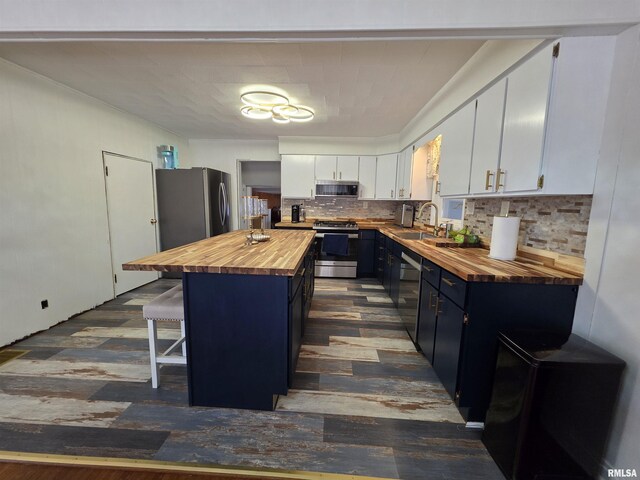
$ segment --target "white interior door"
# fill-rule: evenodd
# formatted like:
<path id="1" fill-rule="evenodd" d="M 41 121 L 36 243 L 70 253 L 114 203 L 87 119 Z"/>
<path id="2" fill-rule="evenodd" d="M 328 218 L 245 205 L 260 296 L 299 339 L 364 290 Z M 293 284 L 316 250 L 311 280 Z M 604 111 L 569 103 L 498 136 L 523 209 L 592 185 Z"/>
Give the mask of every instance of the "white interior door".
<path id="1" fill-rule="evenodd" d="M 114 276 L 114 294 L 118 295 L 157 279 L 158 272 L 126 271 L 122 270 L 122 264 L 157 252 L 155 207 L 153 181 L 153 166 L 150 162 L 103 152 L 103 156 L 109 225 L 112 267 Z"/>

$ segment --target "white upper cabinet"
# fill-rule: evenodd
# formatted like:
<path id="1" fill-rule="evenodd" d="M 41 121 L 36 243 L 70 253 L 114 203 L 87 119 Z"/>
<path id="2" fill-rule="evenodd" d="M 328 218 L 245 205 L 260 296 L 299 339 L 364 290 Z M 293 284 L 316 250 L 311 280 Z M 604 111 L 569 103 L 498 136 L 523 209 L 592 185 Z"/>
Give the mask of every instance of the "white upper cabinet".
<path id="1" fill-rule="evenodd" d="M 338 180 L 351 181 L 359 181 L 359 157 L 355 156 L 337 156 L 337 164 L 336 175 Z"/>
<path id="2" fill-rule="evenodd" d="M 597 164 L 599 158 L 616 41 L 616 36 L 603 36 L 601 37 L 586 37 L 566 38 L 560 39 L 558 57 L 555 64 L 548 113 L 542 169 L 542 186 L 538 193 L 543 194 L 593 194 Z"/>
<path id="3" fill-rule="evenodd" d="M 322 156 L 316 156 L 315 176 L 316 180 L 333 180 L 358 181 L 358 156 Z"/>
<path id="4" fill-rule="evenodd" d="M 412 168 L 413 146 L 410 146 L 398 154 L 397 180 L 396 189 L 396 199 L 411 199 L 411 184 Z"/>
<path id="5" fill-rule="evenodd" d="M 337 162 L 337 156 L 319 156 L 315 156 L 315 180 L 336 180 L 337 178 L 336 172 Z"/>
<path id="6" fill-rule="evenodd" d="M 477 102 L 473 151 L 471 166 L 470 185 L 469 194 L 477 194 L 495 193 L 497 191 L 496 176 L 499 167 L 501 146 L 506 87 L 506 79 L 503 79 L 479 96 Z"/>
<path id="7" fill-rule="evenodd" d="M 398 154 L 389 154 L 385 155 L 377 156 L 375 198 L 383 200 L 392 200 L 396 199 L 396 179 L 398 159 Z"/>
<path id="8" fill-rule="evenodd" d="M 294 198 L 299 199 L 314 198 L 315 194 L 315 182 L 314 178 L 315 164 L 315 156 L 311 155 L 282 155 L 281 164 L 281 194 L 283 198 Z"/>
<path id="9" fill-rule="evenodd" d="M 359 159 L 359 170 L 358 174 L 359 182 L 359 199 L 366 200 L 371 200 L 375 199 L 376 177 L 377 160 L 375 156 L 361 156 Z"/>
<path id="10" fill-rule="evenodd" d="M 545 129 L 553 60 L 552 52 L 553 46 L 549 46 L 536 54 L 508 76 L 504 120 L 502 148 L 500 167 L 496 180 L 499 191 L 506 193 L 537 190 L 541 169 Z"/>
<path id="11" fill-rule="evenodd" d="M 442 138 L 440 154 L 439 181 L 440 185 L 439 194 L 443 196 L 465 195 L 469 193 L 469 181 L 473 140 L 476 101 L 472 101 L 447 119 L 441 126 Z"/>
<path id="12" fill-rule="evenodd" d="M 427 201 L 432 200 L 433 186 L 432 169 L 429 163 L 429 150 L 430 146 L 429 142 L 433 141 L 437 135 L 433 135 L 420 146 L 413 151 L 412 160 L 411 193 L 411 199 L 417 201 Z"/>

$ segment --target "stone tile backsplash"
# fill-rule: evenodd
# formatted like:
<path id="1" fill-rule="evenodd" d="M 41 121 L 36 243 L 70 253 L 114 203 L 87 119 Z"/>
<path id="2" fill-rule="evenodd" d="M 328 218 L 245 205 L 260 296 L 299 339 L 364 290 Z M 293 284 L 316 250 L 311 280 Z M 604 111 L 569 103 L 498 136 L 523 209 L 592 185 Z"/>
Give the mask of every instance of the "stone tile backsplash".
<path id="1" fill-rule="evenodd" d="M 569 255 L 584 257 L 585 245 L 592 200 L 591 195 L 572 196 L 552 196 L 467 199 L 465 210 L 464 224 L 470 227 L 472 232 L 490 239 L 494 216 L 499 215 L 502 201 L 509 201 L 509 215 L 521 217 L 520 235 L 519 244 Z M 282 220 L 290 220 L 291 204 L 303 204 L 308 218 L 349 218 L 394 219 L 395 210 L 403 203 L 396 201 L 363 201 L 355 199 L 334 198 L 303 200 L 282 199 Z M 422 202 L 404 202 L 413 204 L 417 208 Z M 427 221 L 430 215 L 425 212 L 424 216 Z M 473 214 L 468 213 L 473 203 Z"/>
<path id="2" fill-rule="evenodd" d="M 291 207 L 294 203 L 303 205 L 307 217 L 316 219 L 335 218 L 359 218 L 386 219 L 390 220 L 394 219 L 396 209 L 403 203 L 411 203 L 415 205 L 420 204 L 417 202 L 409 202 L 373 200 L 361 200 L 345 198 L 319 198 L 312 200 L 301 200 L 283 199 L 281 209 L 283 220 L 290 220 L 291 216 Z"/>
<path id="3" fill-rule="evenodd" d="M 592 196 L 588 195 L 580 196 L 550 196 L 499 198 L 482 198 L 468 199 L 465 208 L 465 225 L 469 226 L 475 234 L 490 238 L 493 224 L 493 217 L 500 214 L 502 201 L 509 201 L 509 215 L 521 217 L 519 244 L 569 255 L 584 257 L 585 246 L 592 201 Z M 473 203 L 473 214 L 468 214 Z"/>

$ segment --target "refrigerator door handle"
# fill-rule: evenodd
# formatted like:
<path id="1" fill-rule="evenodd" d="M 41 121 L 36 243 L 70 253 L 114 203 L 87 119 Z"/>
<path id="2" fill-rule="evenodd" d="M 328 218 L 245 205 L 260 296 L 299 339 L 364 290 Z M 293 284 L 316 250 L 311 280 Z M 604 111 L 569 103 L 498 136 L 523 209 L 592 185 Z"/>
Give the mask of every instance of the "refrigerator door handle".
<path id="1" fill-rule="evenodd" d="M 218 207 L 221 224 L 224 225 L 224 195 L 223 188 L 224 190 L 224 185 L 221 181 L 219 184 L 218 197 Z"/>
<path id="2" fill-rule="evenodd" d="M 228 211 L 228 200 L 226 190 L 226 184 L 223 182 L 221 182 L 222 191 L 223 197 L 223 215 L 222 220 L 223 228 L 225 224 L 227 219 Z"/>

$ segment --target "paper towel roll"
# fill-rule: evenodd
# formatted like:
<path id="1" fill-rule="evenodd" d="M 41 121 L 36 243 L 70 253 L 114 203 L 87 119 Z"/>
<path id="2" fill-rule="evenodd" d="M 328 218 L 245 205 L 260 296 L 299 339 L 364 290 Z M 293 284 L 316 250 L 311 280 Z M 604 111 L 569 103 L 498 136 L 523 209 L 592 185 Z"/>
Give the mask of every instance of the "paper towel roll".
<path id="1" fill-rule="evenodd" d="M 520 221 L 520 217 L 510 217 L 494 216 L 489 257 L 494 259 L 505 260 L 511 260 L 515 259 L 517 248 Z"/>

